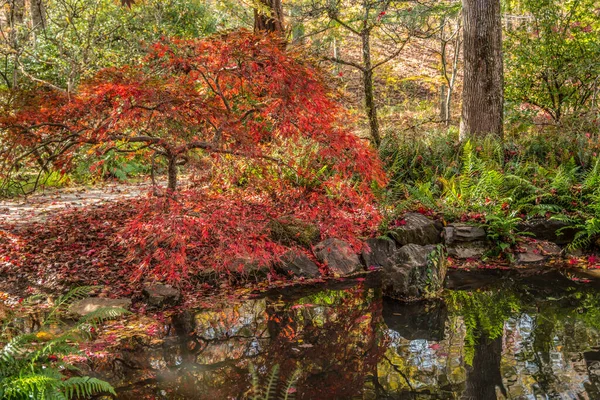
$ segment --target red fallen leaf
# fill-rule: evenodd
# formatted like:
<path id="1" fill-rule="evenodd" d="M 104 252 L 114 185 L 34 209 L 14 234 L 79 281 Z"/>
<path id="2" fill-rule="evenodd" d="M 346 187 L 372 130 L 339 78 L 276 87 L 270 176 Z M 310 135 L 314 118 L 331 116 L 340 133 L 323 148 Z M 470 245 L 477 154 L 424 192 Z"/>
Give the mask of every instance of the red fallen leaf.
<path id="1" fill-rule="evenodd" d="M 358 282 L 363 282 L 367 279 L 360 277 L 362 278 L 356 278 L 355 280 Z"/>
<path id="2" fill-rule="evenodd" d="M 431 349 L 434 350 L 434 351 L 439 349 L 441 347 L 440 344 L 436 343 L 434 343 L 427 346 Z"/>

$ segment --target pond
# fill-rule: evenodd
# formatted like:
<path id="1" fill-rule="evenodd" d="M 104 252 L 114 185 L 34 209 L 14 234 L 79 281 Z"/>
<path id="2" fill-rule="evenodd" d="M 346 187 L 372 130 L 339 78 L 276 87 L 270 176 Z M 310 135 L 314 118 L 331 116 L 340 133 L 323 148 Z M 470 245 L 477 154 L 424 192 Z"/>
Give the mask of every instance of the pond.
<path id="1" fill-rule="evenodd" d="M 531 279 L 495 278 L 493 283 L 446 291 L 440 300 L 407 304 L 383 298 L 377 284 L 363 279 L 347 281 L 328 286 L 274 291 L 264 296 L 209 310 L 188 310 L 177 315 L 165 326 L 165 339 L 153 346 L 134 344 L 121 350 L 111 367 L 95 371 L 118 387 L 119 399 L 236 399 L 248 396 L 252 383 L 251 366 L 255 367 L 262 388 L 274 366 L 279 365 L 278 389 L 282 392 L 285 381 L 298 371 L 295 399 L 600 399 L 600 295 L 596 289 L 557 278 Z"/>

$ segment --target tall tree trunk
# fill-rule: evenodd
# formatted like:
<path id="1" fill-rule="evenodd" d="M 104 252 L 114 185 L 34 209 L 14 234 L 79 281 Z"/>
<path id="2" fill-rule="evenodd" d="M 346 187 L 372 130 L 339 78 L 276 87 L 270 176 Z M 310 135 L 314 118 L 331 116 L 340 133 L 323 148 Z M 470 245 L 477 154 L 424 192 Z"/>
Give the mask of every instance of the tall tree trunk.
<path id="1" fill-rule="evenodd" d="M 12 87 L 16 89 L 19 85 L 19 75 L 18 70 L 19 58 L 21 51 L 19 47 L 20 45 L 20 39 L 18 35 L 19 30 L 18 26 L 24 23 L 25 9 L 25 0 L 9 0 L 5 7 L 6 18 L 10 28 L 9 41 L 13 51 L 13 60 L 14 64 L 13 68 Z"/>
<path id="2" fill-rule="evenodd" d="M 32 20 L 32 23 L 34 31 L 44 30 L 46 26 L 46 18 L 44 0 L 30 0 L 30 12 Z"/>
<path id="3" fill-rule="evenodd" d="M 463 0 L 464 42 L 463 41 L 464 73 L 463 99 L 460 132 L 461 140 L 471 137 L 482 137 L 488 135 L 493 135 L 503 138 L 503 72 L 501 15 L 500 0 Z"/>
<path id="4" fill-rule="evenodd" d="M 376 148 L 380 147 L 381 141 L 377 111 L 377 107 L 375 101 L 373 77 L 373 72 L 370 47 L 370 31 L 366 30 L 361 33 L 362 40 L 363 74 L 363 79 L 365 98 L 365 105 L 369 123 L 371 137 Z"/>
<path id="5" fill-rule="evenodd" d="M 254 10 L 254 29 L 255 33 L 261 32 L 278 33 L 282 35 L 285 33 L 283 8 L 281 0 L 260 0 L 260 3 L 263 7 Z"/>

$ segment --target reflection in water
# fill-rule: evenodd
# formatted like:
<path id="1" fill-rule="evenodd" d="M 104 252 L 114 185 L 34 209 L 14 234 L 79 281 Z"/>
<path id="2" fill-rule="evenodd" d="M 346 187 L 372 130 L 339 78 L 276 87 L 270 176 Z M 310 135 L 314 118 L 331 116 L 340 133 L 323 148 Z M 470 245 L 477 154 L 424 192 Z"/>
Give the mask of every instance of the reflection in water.
<path id="1" fill-rule="evenodd" d="M 380 290 L 357 282 L 354 287 L 339 289 L 326 289 L 299 296 L 284 297 L 275 295 L 230 305 L 221 309 L 188 311 L 173 318 L 162 343 L 154 347 L 140 344 L 121 349 L 111 367 L 97 371 L 119 387 L 119 398 L 212 399 L 247 398 L 250 390 L 249 365 L 253 364 L 264 378 L 274 364 L 280 365 L 283 380 L 300 367 L 302 374 L 297 386 L 296 399 L 600 399 L 600 295 L 582 288 L 567 287 L 550 292 L 513 282 L 487 290 L 465 291 L 448 291 L 443 301 L 404 304 L 382 298 Z"/>

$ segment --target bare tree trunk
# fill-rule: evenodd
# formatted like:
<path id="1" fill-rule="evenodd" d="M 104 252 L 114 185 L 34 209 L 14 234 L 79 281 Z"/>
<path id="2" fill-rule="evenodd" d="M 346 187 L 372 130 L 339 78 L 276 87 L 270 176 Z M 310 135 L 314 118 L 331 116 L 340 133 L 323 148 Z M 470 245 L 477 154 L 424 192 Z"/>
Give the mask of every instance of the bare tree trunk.
<path id="1" fill-rule="evenodd" d="M 373 72 L 370 47 L 370 31 L 366 30 L 361 33 L 362 43 L 363 71 L 363 80 L 365 96 L 365 103 L 369 124 L 371 137 L 376 148 L 380 147 L 381 141 L 377 111 L 375 100 L 373 78 Z"/>
<path id="2" fill-rule="evenodd" d="M 168 159 L 168 187 L 169 191 L 174 192 L 176 191 L 177 187 L 177 157 L 175 156 L 170 156 Z"/>
<path id="3" fill-rule="evenodd" d="M 260 4 L 265 6 L 254 10 L 254 29 L 255 33 L 261 32 L 278 33 L 282 35 L 285 33 L 284 17 L 282 4 L 281 0 L 260 0 Z"/>
<path id="4" fill-rule="evenodd" d="M 46 27 L 46 18 L 44 0 L 30 0 L 30 12 L 32 20 L 32 23 L 34 31 L 44 30 Z"/>
<path id="5" fill-rule="evenodd" d="M 18 68 L 20 52 L 19 46 L 18 27 L 19 25 L 23 24 L 25 12 L 25 0 L 9 0 L 5 8 L 6 18 L 10 28 L 9 41 L 13 51 L 14 67 L 13 65 L 12 88 L 18 88 L 19 84 L 19 77 Z"/>
<path id="6" fill-rule="evenodd" d="M 463 99 L 460 132 L 460 140 L 472 137 L 483 137 L 487 135 L 493 135 L 503 138 L 503 69 L 502 46 L 502 32 L 500 0 L 463 0 L 464 39 L 464 76 Z"/>

